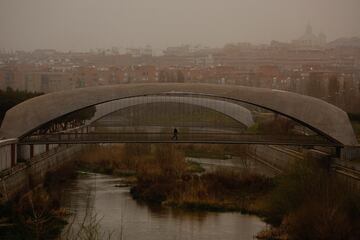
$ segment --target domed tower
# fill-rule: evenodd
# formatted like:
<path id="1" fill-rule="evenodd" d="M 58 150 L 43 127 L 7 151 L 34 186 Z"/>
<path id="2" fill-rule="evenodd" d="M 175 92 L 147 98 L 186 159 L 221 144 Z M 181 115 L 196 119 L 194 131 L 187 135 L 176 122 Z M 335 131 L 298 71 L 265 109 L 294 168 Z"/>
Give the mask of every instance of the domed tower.
<path id="1" fill-rule="evenodd" d="M 312 35 L 313 34 L 313 30 L 311 25 L 309 23 L 306 28 L 306 30 L 305 34 L 308 35 Z"/>

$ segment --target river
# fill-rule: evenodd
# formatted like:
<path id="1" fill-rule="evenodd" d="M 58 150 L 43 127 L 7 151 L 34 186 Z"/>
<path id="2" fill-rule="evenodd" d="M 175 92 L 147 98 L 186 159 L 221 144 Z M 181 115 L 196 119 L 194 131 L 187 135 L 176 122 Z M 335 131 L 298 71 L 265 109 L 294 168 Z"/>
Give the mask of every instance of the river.
<path id="1" fill-rule="evenodd" d="M 129 187 L 116 187 L 121 181 L 121 179 L 110 176 L 98 174 L 79 174 L 78 178 L 69 183 L 66 187 L 64 193 L 63 205 L 72 212 L 74 217 L 73 224 L 70 224 L 70 232 L 76 232 L 85 215 L 91 213 L 97 216 L 98 222 L 94 227 L 98 227 L 104 238 L 111 233 L 112 239 L 139 240 L 208 240 L 240 240 L 254 239 L 255 234 L 267 226 L 257 217 L 238 213 L 198 212 L 188 211 L 159 206 L 153 206 L 133 200 L 129 192 Z"/>

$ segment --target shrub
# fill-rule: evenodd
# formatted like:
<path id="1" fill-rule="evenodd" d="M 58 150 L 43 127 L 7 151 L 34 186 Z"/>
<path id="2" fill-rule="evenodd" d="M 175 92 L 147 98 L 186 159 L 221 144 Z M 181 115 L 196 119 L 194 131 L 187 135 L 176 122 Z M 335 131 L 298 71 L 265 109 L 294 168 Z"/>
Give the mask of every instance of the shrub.
<path id="1" fill-rule="evenodd" d="M 321 168 L 314 161 L 306 160 L 297 164 L 286 174 L 278 179 L 275 189 L 270 194 L 266 200 L 265 210 L 264 211 L 267 221 L 275 225 L 285 225 L 288 230 L 290 236 L 294 239 L 358 239 L 360 226 L 360 196 L 359 187 L 347 180 L 339 177 Z"/>

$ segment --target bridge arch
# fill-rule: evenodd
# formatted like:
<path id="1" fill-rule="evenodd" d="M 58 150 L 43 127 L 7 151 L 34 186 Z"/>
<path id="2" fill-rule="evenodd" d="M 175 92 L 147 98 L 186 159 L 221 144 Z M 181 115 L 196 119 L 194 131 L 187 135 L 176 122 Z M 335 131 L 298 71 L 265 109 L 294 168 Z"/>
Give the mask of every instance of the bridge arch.
<path id="1" fill-rule="evenodd" d="M 133 84 L 77 89 L 69 91 L 59 92 L 44 95 L 31 99 L 20 104 L 9 110 L 6 114 L 1 127 L 1 136 L 8 138 L 20 138 L 24 136 L 40 126 L 52 120 L 75 111 L 91 106 L 119 99 L 141 96 L 168 94 L 196 95 L 214 97 L 221 99 L 225 99 L 247 103 L 267 109 L 281 114 L 295 120 L 337 143 L 343 145 L 351 146 L 358 144 L 354 132 L 346 112 L 322 100 L 289 92 L 269 89 L 224 85 L 198 84 L 163 84 Z"/>

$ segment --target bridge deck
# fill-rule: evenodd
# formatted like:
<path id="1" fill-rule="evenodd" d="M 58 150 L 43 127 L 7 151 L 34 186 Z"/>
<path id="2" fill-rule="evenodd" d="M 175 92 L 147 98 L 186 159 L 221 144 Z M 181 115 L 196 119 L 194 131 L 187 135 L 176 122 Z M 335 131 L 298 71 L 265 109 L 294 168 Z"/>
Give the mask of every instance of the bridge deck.
<path id="1" fill-rule="evenodd" d="M 178 135 L 178 139 L 176 140 L 172 138 L 172 134 L 166 133 L 141 133 L 137 132 L 135 133 L 68 133 L 56 134 L 34 135 L 22 139 L 19 143 L 21 145 L 38 144 L 85 144 L 108 143 L 212 143 L 235 144 L 260 144 L 283 145 L 310 146 L 320 146 L 337 147 L 341 145 L 330 142 L 320 136 L 280 135 L 264 135 L 237 133 L 182 133 Z"/>

